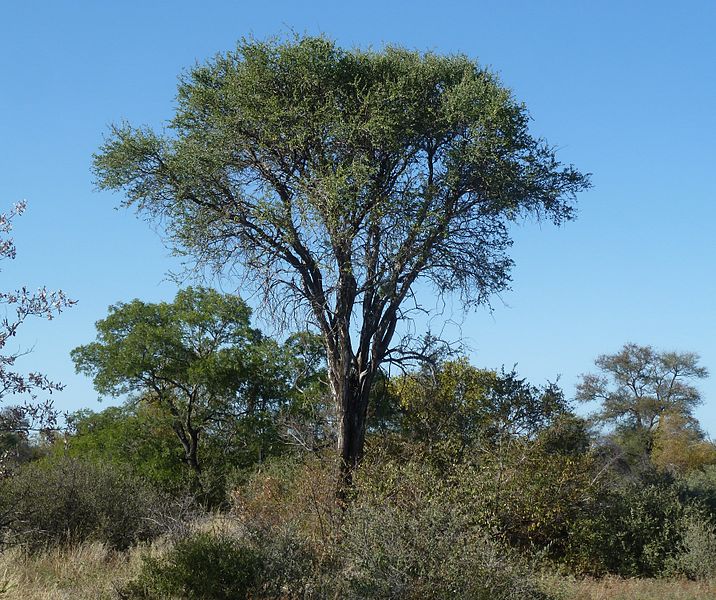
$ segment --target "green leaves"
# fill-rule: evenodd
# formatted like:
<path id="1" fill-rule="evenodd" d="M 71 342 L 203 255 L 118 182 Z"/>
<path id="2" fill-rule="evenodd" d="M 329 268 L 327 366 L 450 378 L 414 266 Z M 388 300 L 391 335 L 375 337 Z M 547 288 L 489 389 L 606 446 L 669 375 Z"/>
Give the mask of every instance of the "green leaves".
<path id="1" fill-rule="evenodd" d="M 708 376 L 708 370 L 698 364 L 700 359 L 696 353 L 658 352 L 652 347 L 628 343 L 616 354 L 599 356 L 594 363 L 601 373 L 583 375 L 577 389 L 577 399 L 584 402 L 599 400 L 603 406 L 594 416 L 602 422 L 626 426 L 638 433 L 650 433 L 654 431 L 663 416 L 670 414 L 691 417 L 693 410 L 702 400 L 699 392 L 692 382 Z"/>
<path id="2" fill-rule="evenodd" d="M 166 137 L 127 126 L 116 128 L 95 158 L 95 170 L 100 188 L 127 190 L 128 201 L 155 216 L 168 216 L 168 233 L 175 243 L 201 261 L 224 263 L 227 258 L 263 268 L 262 275 L 296 263 L 311 265 L 307 255 L 336 278 L 349 254 L 357 276 L 370 276 L 362 245 L 374 243 L 389 253 L 374 275 L 382 275 L 402 257 L 427 255 L 433 260 L 399 261 L 397 267 L 433 277 L 442 289 L 458 288 L 484 299 L 486 291 L 504 288 L 508 264 L 498 257 L 508 244 L 500 223 L 530 211 L 558 221 L 571 217 L 570 202 L 576 192 L 589 186 L 588 178 L 571 167 L 562 168 L 550 147 L 529 135 L 527 111 L 493 75 L 463 55 L 443 56 L 387 46 L 383 51 L 345 50 L 323 37 L 296 37 L 286 41 L 241 40 L 236 49 L 190 70 L 180 81 L 177 110 Z M 458 241 L 467 260 L 462 260 L 452 241 Z"/>
<path id="3" fill-rule="evenodd" d="M 93 377 L 95 387 L 100 393 L 113 395 L 132 394 L 138 403 L 151 406 L 165 426 L 163 432 L 172 431 L 183 450 L 182 461 L 193 470 L 195 490 L 208 501 L 201 456 L 207 448 L 202 442 L 208 432 L 228 452 L 228 447 L 237 445 L 231 438 L 241 435 L 252 445 L 257 438 L 243 422 L 260 423 L 267 414 L 275 414 L 288 399 L 290 392 L 290 377 L 283 349 L 250 326 L 250 310 L 241 298 L 202 288 L 190 288 L 179 291 L 173 303 L 150 304 L 138 300 L 110 307 L 109 316 L 97 323 L 97 341 L 72 351 L 77 370 Z M 260 439 L 257 456 L 267 453 Z"/>
<path id="4" fill-rule="evenodd" d="M 571 218 L 576 194 L 590 186 L 588 176 L 559 162 L 552 147 L 529 134 L 527 109 L 493 75 L 466 56 L 422 53 L 389 46 L 380 51 L 341 48 L 325 37 L 296 36 L 286 40 L 241 40 L 236 49 L 190 70 L 181 80 L 175 114 L 165 135 L 127 127 L 116 128 L 94 160 L 99 187 L 127 192 L 127 203 L 161 223 L 175 250 L 221 272 L 237 268 L 279 319 L 302 324 L 308 319 L 322 334 L 340 426 L 339 440 L 351 440 L 352 464 L 362 455 L 369 390 L 384 360 L 397 349 L 392 342 L 398 322 L 423 307 L 405 307 L 419 279 L 427 281 L 438 295 L 457 293 L 465 307 L 487 302 L 510 283 L 509 224 L 528 214 L 558 222 Z"/>
<path id="5" fill-rule="evenodd" d="M 222 295 L 215 291 L 202 288 L 189 288 L 179 292 L 173 303 L 150 304 L 137 300 L 112 306 L 107 317 L 97 323 L 98 336 L 96 342 L 76 348 L 72 354 L 77 370 L 93 377 L 96 388 L 102 394 L 117 395 L 130 392 L 162 390 L 168 387 L 200 387 L 212 392 L 229 394 L 238 381 L 246 379 L 247 356 L 254 346 L 261 343 L 261 334 L 250 326 L 250 309 L 239 297 Z"/>
<path id="6" fill-rule="evenodd" d="M 469 447 L 472 451 L 508 443 L 520 438 L 532 439 L 559 417 L 568 414 L 568 406 L 560 389 L 553 384 L 540 388 L 531 385 L 514 372 L 498 372 L 474 368 L 464 359 L 444 362 L 435 372 L 425 371 L 403 375 L 390 381 L 390 391 L 399 402 L 403 412 L 402 424 L 407 433 L 433 450 L 441 450 L 458 457 Z"/>

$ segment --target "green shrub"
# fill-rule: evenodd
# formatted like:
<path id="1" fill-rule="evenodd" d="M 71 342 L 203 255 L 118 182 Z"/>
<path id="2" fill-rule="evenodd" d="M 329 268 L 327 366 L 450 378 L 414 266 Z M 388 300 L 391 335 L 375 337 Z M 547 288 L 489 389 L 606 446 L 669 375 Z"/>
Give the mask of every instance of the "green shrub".
<path id="1" fill-rule="evenodd" d="M 688 494 L 706 507 L 710 511 L 712 518 L 716 519 L 716 465 L 709 465 L 701 469 L 692 471 L 684 479 L 685 486 Z"/>
<path id="2" fill-rule="evenodd" d="M 188 488 L 188 470 L 183 458 L 182 448 L 171 426 L 171 422 L 143 405 L 111 406 L 98 413 L 88 410 L 79 411 L 70 415 L 68 419 L 74 433 L 54 447 L 55 453 L 67 454 L 71 457 L 98 463 L 115 465 L 124 470 L 130 470 L 150 482 L 155 487 L 174 494 Z"/>
<path id="3" fill-rule="evenodd" d="M 472 600 L 538 599 L 547 597 L 539 590 L 528 564 L 519 555 L 507 548 L 498 536 L 480 527 L 474 520 L 471 507 L 455 501 L 450 489 L 434 472 L 415 464 L 402 465 L 388 464 L 362 475 L 356 486 L 356 497 L 347 510 L 339 542 L 339 551 L 343 561 L 344 597 L 359 599 L 452 599 L 457 597 Z"/>
<path id="4" fill-rule="evenodd" d="M 4 545 L 20 545 L 31 551 L 53 546 L 79 543 L 86 540 L 99 541 L 114 549 L 123 550 L 138 542 L 151 539 L 162 531 L 156 508 L 165 505 L 158 495 L 141 480 L 121 469 L 73 459 L 63 459 L 41 461 L 24 466 L 16 475 L 4 481 L 0 487 L 0 504 L 5 517 L 2 532 Z"/>
<path id="5" fill-rule="evenodd" d="M 571 525 L 569 545 L 562 560 L 576 572 L 598 575 L 610 573 L 628 577 L 653 577 L 662 572 L 669 560 L 681 543 L 684 532 L 684 520 L 693 507 L 681 497 L 679 488 L 668 480 L 645 481 L 635 480 L 623 481 L 612 487 L 605 486 L 595 490 L 595 496 L 585 508 L 582 516 Z"/>
<path id="6" fill-rule="evenodd" d="M 666 560 L 665 574 L 671 576 L 681 576 L 693 579 L 712 579 L 716 577 L 716 528 L 712 522 L 700 515 L 696 514 L 685 517 L 683 525 L 683 534 L 678 553 Z"/>
<path id="7" fill-rule="evenodd" d="M 137 579 L 124 586 L 119 592 L 120 597 L 127 600 L 158 600 L 179 598 L 189 600 L 241 600 L 249 598 L 256 585 L 261 564 L 258 554 L 248 546 L 227 535 L 212 535 L 205 533 L 198 533 L 178 542 L 161 558 L 145 557 L 140 574 Z"/>

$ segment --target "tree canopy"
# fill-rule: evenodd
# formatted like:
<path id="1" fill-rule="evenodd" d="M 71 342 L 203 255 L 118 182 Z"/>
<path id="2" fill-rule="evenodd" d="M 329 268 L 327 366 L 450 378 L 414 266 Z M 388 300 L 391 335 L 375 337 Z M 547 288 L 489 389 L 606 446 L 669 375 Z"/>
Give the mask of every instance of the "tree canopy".
<path id="1" fill-rule="evenodd" d="M 208 428 L 217 428 L 241 416 L 254 416 L 285 400 L 287 382 L 280 347 L 250 326 L 250 308 L 238 297 L 203 288 L 188 288 L 177 293 L 174 303 L 147 303 L 137 300 L 112 306 L 107 317 L 97 322 L 97 341 L 74 349 L 72 354 L 77 370 L 93 377 L 96 389 L 103 394 L 132 394 L 142 401 L 157 406 L 166 415 L 184 450 L 186 463 L 200 476 L 199 442 L 202 435 Z"/>
<path id="2" fill-rule="evenodd" d="M 464 55 L 444 56 L 389 47 L 380 51 L 343 49 L 322 37 L 299 37 L 288 40 L 242 40 L 235 49 L 191 69 L 179 82 L 176 113 L 165 135 L 127 125 L 116 126 L 94 160 L 99 188 L 124 190 L 127 204 L 162 222 L 174 248 L 198 262 L 224 270 L 238 267 L 244 278 L 260 288 L 274 316 L 307 318 L 324 338 L 331 389 L 337 407 L 340 457 L 348 470 L 362 457 L 370 387 L 383 361 L 399 359 L 410 347 L 395 333 L 400 320 L 409 317 L 416 281 L 425 280 L 440 294 L 457 293 L 466 306 L 482 303 L 509 284 L 509 223 L 530 214 L 560 223 L 572 217 L 575 195 L 589 186 L 588 176 L 559 162 L 552 147 L 529 133 L 527 109 L 488 71 Z"/>
<path id="3" fill-rule="evenodd" d="M 568 406 L 560 389 L 554 384 L 539 388 L 530 384 L 513 370 L 509 372 L 479 369 L 469 364 L 466 359 L 443 362 L 437 369 L 425 369 L 393 378 L 390 382 L 390 388 L 400 404 L 403 412 L 402 426 L 407 433 L 431 446 L 451 448 L 458 456 L 468 447 L 475 449 L 507 442 L 514 438 L 532 439 L 558 417 L 568 412 Z"/>
<path id="4" fill-rule="evenodd" d="M 650 454 L 653 443 L 653 435 L 666 416 L 671 416 L 678 421 L 692 419 L 694 409 L 702 400 L 699 391 L 693 382 L 708 376 L 708 370 L 699 364 L 700 357 L 694 352 L 658 351 L 652 347 L 628 343 L 618 353 L 601 355 L 594 361 L 600 373 L 583 375 L 577 387 L 577 399 L 584 402 L 599 401 L 602 407 L 593 415 L 598 422 L 615 425 L 631 435 L 641 449 Z"/>

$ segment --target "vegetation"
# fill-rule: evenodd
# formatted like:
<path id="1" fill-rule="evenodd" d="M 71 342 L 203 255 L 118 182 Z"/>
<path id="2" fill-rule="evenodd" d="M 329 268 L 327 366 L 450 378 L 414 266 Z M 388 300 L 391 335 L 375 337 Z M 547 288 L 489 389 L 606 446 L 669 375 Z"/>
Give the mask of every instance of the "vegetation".
<path id="1" fill-rule="evenodd" d="M 52 421 L 51 405 L 32 395 L 27 405 L 0 410 L 0 598 L 100 598 L 120 600 L 378 599 L 559 600 L 591 598 L 713 598 L 716 575 L 716 450 L 693 414 L 702 397 L 696 383 L 709 374 L 695 352 L 664 352 L 632 343 L 596 359 L 597 374 L 583 375 L 574 400 L 599 404 L 591 417 L 580 416 L 557 382 L 534 386 L 514 370 L 478 368 L 431 336 L 403 337 L 397 334 L 419 280 L 430 282 L 438 294 L 458 292 L 465 305 L 479 304 L 509 283 L 509 223 L 529 213 L 559 222 L 571 218 L 574 195 L 588 186 L 588 177 L 559 163 L 550 147 L 529 135 L 526 109 L 489 73 L 464 56 L 445 57 L 390 48 L 383 51 L 344 51 L 327 39 L 306 37 L 283 42 L 241 41 L 237 50 L 191 70 L 180 85 L 177 112 L 166 137 L 132 127 L 117 127 L 94 161 L 101 187 L 126 190 L 128 203 L 165 222 L 175 246 L 204 265 L 243 268 L 246 281 L 262 288 L 267 309 L 308 329 L 273 338 L 251 324 L 251 309 L 241 297 L 198 286 L 180 290 L 172 302 L 119 301 L 97 325 L 97 339 L 71 352 L 78 371 L 91 377 L 99 393 L 121 399 L 121 405 L 67 415 L 63 432 Z M 16 305 L 19 320 L 0 322 L 0 351 L 24 318 L 34 315 L 52 316 L 71 303 L 63 294 L 0 294 L 0 301 Z M 61 389 L 42 375 L 20 376 L 12 370 L 16 355 L 0 355 L 0 396 Z M 0 241 L 0 257 L 14 257 L 14 245 Z M 0 217 L 0 234 L 8 234 L 11 217 Z M 397 375 L 382 368 L 387 362 L 401 365 Z"/>
<path id="2" fill-rule="evenodd" d="M 533 386 L 513 372 L 478 369 L 461 357 L 383 379 L 376 395 L 364 462 L 355 472 L 351 492 L 338 502 L 333 491 L 340 474 L 332 457 L 331 417 L 320 349 L 314 336 L 301 334 L 280 344 L 262 336 L 258 340 L 276 351 L 262 354 L 262 370 L 277 379 L 262 378 L 260 384 L 281 392 L 280 408 L 265 411 L 261 428 L 241 410 L 222 412 L 221 427 L 207 426 L 201 438 L 202 473 L 214 473 L 215 514 L 206 513 L 208 486 L 197 488 L 180 439 L 172 425 L 173 414 L 145 397 L 96 413 L 75 413 L 64 439 L 7 438 L 6 443 L 23 449 L 26 459 L 0 483 L 1 533 L 7 552 L 18 550 L 36 557 L 97 543 L 110 552 L 141 548 L 130 570 L 121 571 L 108 597 L 139 598 L 448 598 L 459 588 L 469 598 L 568 598 L 582 577 L 656 577 L 710 582 L 714 577 L 716 479 L 713 475 L 713 444 L 703 436 L 687 440 L 701 450 L 690 454 L 672 438 L 683 429 L 674 411 L 660 415 L 651 452 L 633 460 L 633 440 L 618 425 L 611 431 L 594 430 L 586 419 L 577 416 L 557 385 Z M 242 432 L 241 443 L 264 445 L 270 432 L 272 451 L 251 458 L 236 449 L 236 431 Z"/>
<path id="3" fill-rule="evenodd" d="M 570 166 L 561 166 L 551 146 L 529 134 L 527 111 L 492 74 L 465 56 L 439 56 L 390 47 L 381 52 L 342 49 L 326 38 L 305 37 L 287 41 L 242 41 L 235 50 L 193 69 L 180 81 L 177 110 L 167 136 L 129 126 L 116 127 L 94 161 L 99 187 L 125 191 L 127 204 L 165 223 L 172 243 L 184 254 L 220 270 L 239 265 L 246 280 L 264 292 L 264 306 L 290 321 L 310 319 L 323 339 L 336 418 L 338 454 L 345 485 L 363 456 L 371 389 L 383 363 L 422 355 L 424 348 L 396 335 L 397 323 L 412 314 L 407 302 L 420 280 L 431 284 L 437 294 L 459 293 L 466 306 L 482 303 L 509 284 L 509 223 L 529 214 L 546 217 L 558 223 L 571 218 L 574 195 L 589 186 L 587 177 Z"/>
<path id="4" fill-rule="evenodd" d="M 577 389 L 577 399 L 586 402 L 597 400 L 601 402 L 601 409 L 594 416 L 599 421 L 614 425 L 625 446 L 630 446 L 635 457 L 650 456 L 654 448 L 655 438 L 660 430 L 662 443 L 668 443 L 671 436 L 664 431 L 668 421 L 672 433 L 676 426 L 687 435 L 689 426 L 697 439 L 699 432 L 693 421 L 693 409 L 702 401 L 699 392 L 692 382 L 708 375 L 707 369 L 699 365 L 699 357 L 696 353 L 658 352 L 649 346 L 626 344 L 621 351 L 613 355 L 600 355 L 595 362 L 602 374 L 584 375 Z"/>
<path id="5" fill-rule="evenodd" d="M 39 461 L 20 469 L 17 474 L 3 482 L 0 499 L 0 510 L 3 517 L 3 546 L 22 546 L 30 552 L 57 545 L 68 546 L 88 540 L 98 541 L 113 549 L 124 550 L 141 541 L 152 539 L 162 533 L 161 514 L 163 499 L 141 481 L 125 471 L 112 466 L 69 459 Z"/>
<path id="6" fill-rule="evenodd" d="M 51 320 L 64 309 L 72 306 L 75 302 L 69 299 L 62 290 L 52 292 L 43 287 L 34 294 L 24 286 L 19 289 L 8 291 L 0 291 L 0 306 L 4 307 L 3 315 L 0 319 L 0 402 L 10 396 L 21 396 L 25 402 L 10 409 L 5 408 L 0 423 L 0 435 L 18 435 L 25 438 L 31 430 L 42 431 L 52 430 L 57 424 L 57 413 L 54 409 L 50 400 L 38 400 L 38 393 L 50 394 L 63 388 L 62 384 L 52 381 L 45 375 L 36 371 L 25 374 L 16 370 L 16 362 L 25 352 L 8 350 L 7 345 L 28 318 L 39 317 Z M 9 213 L 0 213 L 0 260 L 15 260 L 17 252 L 13 239 L 10 237 L 15 219 L 23 214 L 26 209 L 26 202 L 20 202 L 15 204 Z M 1 463 L 0 468 L 8 468 Z"/>

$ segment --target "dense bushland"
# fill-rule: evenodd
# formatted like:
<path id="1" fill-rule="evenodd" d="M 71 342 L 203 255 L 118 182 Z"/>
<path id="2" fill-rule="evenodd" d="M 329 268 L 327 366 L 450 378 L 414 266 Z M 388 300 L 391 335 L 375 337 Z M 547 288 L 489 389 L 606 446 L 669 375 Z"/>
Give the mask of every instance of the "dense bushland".
<path id="1" fill-rule="evenodd" d="M 477 369 L 464 359 L 446 361 L 392 378 L 384 375 L 375 389 L 365 456 L 347 495 L 335 496 L 339 470 L 333 455 L 332 408 L 325 400 L 324 366 L 309 334 L 277 347 L 279 381 L 283 397 L 260 411 L 223 411 L 220 422 L 203 430 L 197 450 L 201 461 L 200 486 L 168 412 L 144 395 L 98 413 L 86 411 L 73 415 L 66 434 L 36 438 L 14 435 L 2 439 L 14 461 L 0 484 L 1 530 L 5 550 L 39 558 L 54 549 L 70 552 L 98 543 L 111 552 L 132 550 L 133 562 L 103 594 L 125 599 L 172 598 L 452 598 L 458 592 L 467 599 L 568 598 L 550 573 L 573 577 L 666 577 L 706 581 L 716 578 L 715 467 L 709 441 L 685 414 L 660 417 L 666 429 L 639 430 L 620 423 L 612 430 L 599 429 L 591 420 L 577 416 L 557 385 L 533 386 L 513 372 Z"/>
<path id="2" fill-rule="evenodd" d="M 179 514 L 171 514 L 172 500 L 159 494 L 142 480 L 125 469 L 111 465 L 68 458 L 45 459 L 28 465 L 0 484 L 0 511 L 3 516 L 2 541 L 4 546 L 18 545 L 30 551 L 36 551 L 50 547 L 72 545 L 87 541 L 98 541 L 113 549 L 124 550 L 140 542 L 150 540 L 164 532 Z"/>

